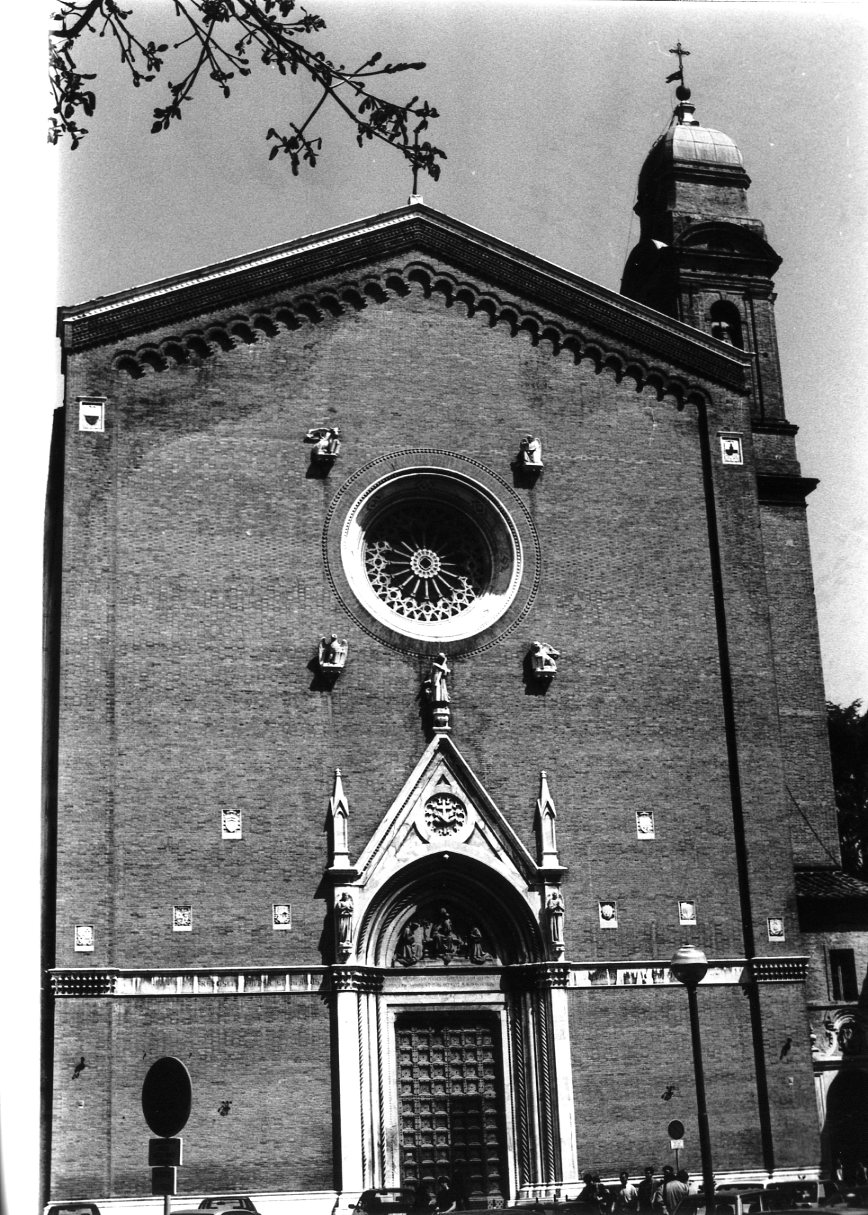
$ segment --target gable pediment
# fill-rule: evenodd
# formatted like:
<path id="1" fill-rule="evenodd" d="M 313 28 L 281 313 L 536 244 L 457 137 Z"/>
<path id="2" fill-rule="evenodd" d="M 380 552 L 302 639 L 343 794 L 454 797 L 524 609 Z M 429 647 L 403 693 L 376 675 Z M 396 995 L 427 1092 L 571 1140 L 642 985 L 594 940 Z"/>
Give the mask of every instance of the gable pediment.
<path id="1" fill-rule="evenodd" d="M 563 956 L 560 911 L 553 920 L 548 909 L 552 898 L 563 908 L 558 891 L 566 869 L 558 863 L 553 829 L 542 831 L 540 863 L 536 862 L 447 734 L 435 734 L 355 863 L 350 863 L 343 826 L 335 828 L 332 866 L 327 870 L 338 920 L 337 951 L 342 960 L 392 966 L 508 963 Z M 330 810 L 348 815 L 348 805 L 338 776 Z M 538 815 L 555 817 L 544 773 Z M 339 927 L 343 908 L 345 932 Z"/>
<path id="2" fill-rule="evenodd" d="M 537 344 L 548 343 L 554 355 L 591 360 L 598 369 L 605 365 L 683 398 L 696 376 L 739 390 L 744 388 L 746 362 L 741 353 L 723 349 L 709 336 L 419 204 L 301 240 L 58 312 L 64 355 L 96 346 L 113 346 L 113 368 L 134 377 L 211 357 L 215 352 L 270 339 L 282 329 L 337 322 L 344 313 L 402 299 L 418 291 L 434 306 L 461 306 L 467 315 L 486 314 L 492 326 L 501 325 Z"/>
<path id="3" fill-rule="evenodd" d="M 354 865 L 358 884 L 370 899 L 394 874 L 419 861 L 429 861 L 444 854 L 466 858 L 494 871 L 518 890 L 525 891 L 540 881 L 540 868 L 447 734 L 435 735 Z"/>

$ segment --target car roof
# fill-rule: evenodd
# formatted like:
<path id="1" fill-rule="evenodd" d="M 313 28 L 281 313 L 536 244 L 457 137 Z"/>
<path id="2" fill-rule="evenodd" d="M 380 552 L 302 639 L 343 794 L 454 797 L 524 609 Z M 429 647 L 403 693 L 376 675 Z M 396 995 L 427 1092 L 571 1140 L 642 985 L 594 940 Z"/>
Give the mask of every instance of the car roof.
<path id="1" fill-rule="evenodd" d="M 48 1208 L 48 1215 L 52 1215 L 53 1212 L 76 1211 L 98 1212 L 99 1209 L 96 1203 L 89 1200 L 67 1200 L 53 1203 Z"/>

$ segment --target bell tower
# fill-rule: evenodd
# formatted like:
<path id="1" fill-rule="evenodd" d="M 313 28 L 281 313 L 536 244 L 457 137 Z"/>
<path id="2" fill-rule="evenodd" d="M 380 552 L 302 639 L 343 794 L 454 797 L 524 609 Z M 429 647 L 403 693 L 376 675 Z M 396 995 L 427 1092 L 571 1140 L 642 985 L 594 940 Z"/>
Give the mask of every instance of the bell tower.
<path id="1" fill-rule="evenodd" d="M 786 419 L 774 315 L 774 276 L 782 260 L 767 242 L 763 223 L 750 215 L 747 196 L 750 183 L 741 152 L 730 136 L 699 124 L 684 81 L 682 56 L 689 54 L 678 43 L 674 50 L 680 65 L 667 82 L 679 81 L 671 123 L 650 150 L 640 171 L 635 211 L 640 221 L 640 239 L 626 260 L 621 293 L 745 351 L 751 358 L 745 390 L 749 400 L 751 462 L 755 474 L 780 720 L 796 866 L 828 865 L 838 848 L 832 807 L 822 676 L 813 593 L 806 513 L 807 498 L 819 482 L 802 474 L 794 442 L 798 428 Z"/>
<path id="2" fill-rule="evenodd" d="M 640 172 L 635 210 L 640 220 L 640 240 L 627 259 L 620 292 L 740 348 L 751 354 L 751 408 L 754 421 L 783 421 L 785 417 L 775 325 L 773 276 L 782 261 L 766 240 L 763 223 L 749 214 L 747 194 L 750 183 L 739 148 L 727 135 L 699 124 L 681 68 L 669 78 L 682 80 L 676 91 L 678 101 L 668 128 L 651 149 Z M 674 53 L 687 54 L 679 45 Z"/>

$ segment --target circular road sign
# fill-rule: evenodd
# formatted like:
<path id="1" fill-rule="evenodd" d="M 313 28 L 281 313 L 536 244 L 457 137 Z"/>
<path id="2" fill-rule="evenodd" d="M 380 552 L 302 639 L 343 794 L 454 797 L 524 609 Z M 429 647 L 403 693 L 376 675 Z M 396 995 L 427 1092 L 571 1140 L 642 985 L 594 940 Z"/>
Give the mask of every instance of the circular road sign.
<path id="1" fill-rule="evenodd" d="M 675 1119 L 669 1122 L 667 1130 L 670 1139 L 683 1139 L 685 1130 L 684 1125 L 679 1119 Z"/>
<path id="2" fill-rule="evenodd" d="M 155 1135 L 166 1137 L 177 1136 L 187 1122 L 191 1111 L 192 1093 L 190 1076 L 184 1064 L 175 1057 L 162 1057 L 153 1063 L 145 1077 L 142 1088 L 142 1108 L 146 1122 Z"/>

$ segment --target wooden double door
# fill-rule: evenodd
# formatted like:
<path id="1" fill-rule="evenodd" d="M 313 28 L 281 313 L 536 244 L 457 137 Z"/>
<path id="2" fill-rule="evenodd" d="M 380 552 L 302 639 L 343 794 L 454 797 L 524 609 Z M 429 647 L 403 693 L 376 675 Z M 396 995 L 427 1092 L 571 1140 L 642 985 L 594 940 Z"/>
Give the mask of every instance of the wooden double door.
<path id="1" fill-rule="evenodd" d="M 425 1184 L 434 1194 L 441 1178 L 446 1178 L 462 1201 L 477 1203 L 484 1198 L 490 1206 L 502 1199 L 506 1188 L 506 1159 L 504 1089 L 499 1020 L 493 1015 L 445 1015 L 433 1017 L 416 1014 L 400 1018 L 396 1024 L 401 1170 L 402 1186 L 414 1188 Z"/>

